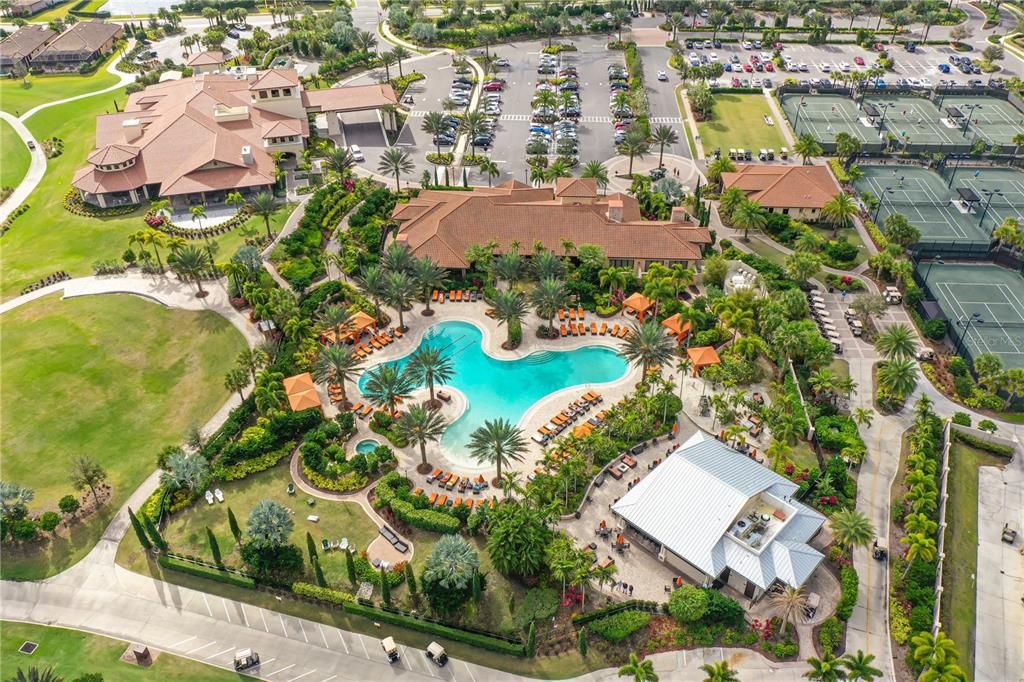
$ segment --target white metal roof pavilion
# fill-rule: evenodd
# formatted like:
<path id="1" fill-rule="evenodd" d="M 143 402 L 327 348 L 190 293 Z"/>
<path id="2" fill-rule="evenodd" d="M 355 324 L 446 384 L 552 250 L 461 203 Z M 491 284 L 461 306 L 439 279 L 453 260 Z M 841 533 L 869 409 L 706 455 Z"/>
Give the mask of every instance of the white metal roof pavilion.
<path id="1" fill-rule="evenodd" d="M 632 526 L 711 578 L 718 578 L 727 568 L 741 575 L 762 591 L 768 589 L 776 580 L 794 587 L 801 586 L 825 557 L 807 543 L 824 522 L 825 517 L 794 499 L 798 485 L 713 438 L 698 434 L 684 443 L 613 505 L 613 511 Z"/>

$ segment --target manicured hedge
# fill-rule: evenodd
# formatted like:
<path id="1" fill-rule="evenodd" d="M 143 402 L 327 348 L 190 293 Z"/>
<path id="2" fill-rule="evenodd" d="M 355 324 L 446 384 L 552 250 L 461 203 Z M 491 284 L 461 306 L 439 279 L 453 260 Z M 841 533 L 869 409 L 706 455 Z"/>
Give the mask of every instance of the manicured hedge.
<path id="1" fill-rule="evenodd" d="M 1013 457 L 1013 448 L 993 443 L 955 429 L 951 429 L 954 439 L 976 448 L 984 450 L 1003 457 Z"/>
<path id="2" fill-rule="evenodd" d="M 164 568 L 177 571 L 227 584 L 250 589 L 255 588 L 256 584 L 254 579 L 240 574 L 178 559 L 162 555 L 158 559 L 158 563 Z"/>
<path id="3" fill-rule="evenodd" d="M 380 479 L 375 489 L 377 506 L 389 506 L 397 518 L 411 525 L 422 529 L 445 534 L 457 533 L 461 525 L 460 519 L 446 512 L 429 509 L 419 509 L 406 499 L 409 495 L 408 482 L 397 472 L 391 472 Z"/>
<path id="4" fill-rule="evenodd" d="M 849 619 L 857 600 L 859 585 L 859 576 L 854 568 L 847 566 L 841 569 L 841 596 L 837 606 L 836 615 L 844 621 Z"/>
<path id="5" fill-rule="evenodd" d="M 645 611 L 651 613 L 658 613 L 663 610 L 662 605 L 656 601 L 636 600 L 630 600 L 610 605 L 606 607 L 583 613 L 573 615 L 572 620 L 573 624 L 578 626 L 625 611 Z"/>
<path id="6" fill-rule="evenodd" d="M 592 621 L 589 626 L 590 630 L 605 639 L 612 642 L 619 642 L 645 627 L 650 620 L 652 614 L 642 611 L 623 611 L 616 614 Z"/>
<path id="7" fill-rule="evenodd" d="M 216 476 L 221 479 L 227 481 L 240 480 L 250 475 L 264 471 L 273 467 L 283 458 L 291 453 L 295 446 L 294 442 L 290 442 L 278 449 L 252 459 L 242 461 L 236 464 L 224 467 Z"/>
<path id="8" fill-rule="evenodd" d="M 291 589 L 294 594 L 337 605 L 345 605 L 355 602 L 355 598 L 352 594 L 345 592 L 302 582 L 297 582 L 292 584 Z"/>
<path id="9" fill-rule="evenodd" d="M 363 616 L 377 622 L 383 622 L 434 635 L 500 653 L 522 657 L 526 655 L 525 644 L 512 642 L 408 616 L 399 613 L 383 610 L 357 602 L 344 604 L 344 608 L 347 612 Z"/>

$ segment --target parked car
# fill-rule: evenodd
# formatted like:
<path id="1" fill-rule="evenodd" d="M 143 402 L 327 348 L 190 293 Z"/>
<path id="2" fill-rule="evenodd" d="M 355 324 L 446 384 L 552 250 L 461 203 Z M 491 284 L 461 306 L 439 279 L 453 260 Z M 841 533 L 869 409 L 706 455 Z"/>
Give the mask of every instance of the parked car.
<path id="1" fill-rule="evenodd" d="M 666 71 L 658 71 L 657 78 L 660 81 L 669 81 Z"/>
<path id="2" fill-rule="evenodd" d="M 948 74 L 951 72 L 950 65 L 946 63 L 938 63 L 938 69 L 941 73 Z"/>
<path id="3" fill-rule="evenodd" d="M 502 91 L 504 87 L 502 83 L 498 82 L 489 82 L 484 84 L 483 90 L 489 92 L 498 92 Z"/>
<path id="4" fill-rule="evenodd" d="M 858 55 L 854 57 L 854 63 L 859 66 L 864 66 L 865 62 L 864 58 Z"/>
<path id="5" fill-rule="evenodd" d="M 36 148 L 36 146 L 33 140 L 28 140 L 26 143 L 29 150 L 33 150 L 33 152 Z"/>
<path id="6" fill-rule="evenodd" d="M 359 146 L 355 145 L 350 145 L 349 150 L 354 160 L 358 162 L 365 162 L 365 157 L 361 150 Z"/>
<path id="7" fill-rule="evenodd" d="M 494 65 L 500 67 L 510 67 L 510 61 L 506 58 L 502 57 L 495 60 Z"/>

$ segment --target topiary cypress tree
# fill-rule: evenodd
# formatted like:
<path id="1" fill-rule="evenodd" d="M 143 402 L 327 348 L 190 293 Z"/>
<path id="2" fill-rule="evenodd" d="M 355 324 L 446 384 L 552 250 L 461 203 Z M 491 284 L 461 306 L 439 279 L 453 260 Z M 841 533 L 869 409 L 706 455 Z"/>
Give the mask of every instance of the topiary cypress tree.
<path id="1" fill-rule="evenodd" d="M 404 571 L 409 592 L 413 595 L 417 595 L 417 585 L 415 575 L 410 562 L 406 562 Z"/>
<path id="2" fill-rule="evenodd" d="M 142 524 L 129 506 L 128 511 L 129 518 L 141 545 L 146 550 L 151 550 L 152 544 L 146 536 L 145 531 Z"/>
<path id="3" fill-rule="evenodd" d="M 481 582 L 481 577 L 478 571 L 475 571 L 472 578 L 472 594 L 474 603 L 479 604 L 481 596 L 482 587 Z"/>
<path id="4" fill-rule="evenodd" d="M 209 547 L 214 561 L 218 566 L 222 565 L 222 559 L 218 541 L 208 525 L 206 531 Z"/>
<path id="5" fill-rule="evenodd" d="M 353 553 L 349 550 L 345 551 L 346 559 L 346 567 L 348 578 L 352 586 L 355 587 L 357 583 L 357 576 L 354 562 Z"/>
<path id="6" fill-rule="evenodd" d="M 578 645 L 581 656 L 586 657 L 588 650 L 588 636 L 587 629 L 584 625 L 579 632 L 578 639 Z"/>
<path id="7" fill-rule="evenodd" d="M 227 511 L 229 526 L 231 532 L 235 540 L 236 544 L 240 544 L 242 535 L 240 528 L 231 508 L 228 507 Z"/>
<path id="8" fill-rule="evenodd" d="M 381 589 L 382 600 L 385 605 L 390 606 L 391 604 L 391 599 L 390 586 L 388 581 L 388 577 L 382 564 L 380 569 Z"/>
<path id="9" fill-rule="evenodd" d="M 143 517 L 143 522 L 146 530 L 154 545 L 162 551 L 166 551 L 168 549 L 168 545 L 160 533 L 158 529 L 150 517 L 144 514 Z"/>
<path id="10" fill-rule="evenodd" d="M 526 656 L 531 658 L 535 656 L 536 652 L 536 636 L 535 625 L 533 621 L 531 621 L 527 636 L 526 651 Z"/>
<path id="11" fill-rule="evenodd" d="M 323 573 L 322 568 L 317 558 L 314 557 L 310 560 L 313 565 L 317 583 L 321 587 L 326 587 L 327 585 L 326 580 Z"/>

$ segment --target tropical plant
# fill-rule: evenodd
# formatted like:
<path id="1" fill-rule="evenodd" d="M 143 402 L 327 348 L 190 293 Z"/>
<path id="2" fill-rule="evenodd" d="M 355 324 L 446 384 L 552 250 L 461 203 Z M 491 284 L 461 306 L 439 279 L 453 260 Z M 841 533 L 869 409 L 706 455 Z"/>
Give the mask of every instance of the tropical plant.
<path id="1" fill-rule="evenodd" d="M 878 352 L 888 360 L 913 358 L 917 350 L 917 346 L 914 333 L 908 325 L 901 323 L 897 323 L 887 327 L 876 338 L 875 347 Z"/>
<path id="2" fill-rule="evenodd" d="M 107 472 L 98 461 L 87 455 L 77 455 L 72 460 L 70 468 L 69 480 L 74 490 L 83 490 L 87 487 L 93 495 L 95 505 L 99 506 L 96 488 L 107 479 Z"/>
<path id="3" fill-rule="evenodd" d="M 262 218 L 264 222 L 268 238 L 273 238 L 273 234 L 270 226 L 270 218 L 278 209 L 278 203 L 272 192 L 264 191 L 255 195 L 250 201 L 248 205 L 251 214 Z"/>
<path id="4" fill-rule="evenodd" d="M 425 470 L 429 468 L 426 452 L 426 445 L 430 442 L 436 442 L 440 439 L 448 425 L 447 420 L 437 411 L 433 409 L 426 403 L 420 403 L 409 407 L 397 423 L 398 430 L 402 437 L 412 444 L 419 446 L 421 457 L 420 469 Z"/>
<path id="5" fill-rule="evenodd" d="M 927 667 L 937 663 L 956 662 L 959 657 L 959 653 L 953 641 L 944 632 L 940 631 L 933 636 L 930 631 L 924 631 L 913 636 L 910 641 L 913 660 L 920 665 Z"/>
<path id="6" fill-rule="evenodd" d="M 597 185 L 602 191 L 606 191 L 609 181 L 609 177 L 607 169 L 601 161 L 594 160 L 584 164 L 581 174 L 581 178 L 591 178 L 595 179 Z"/>
<path id="7" fill-rule="evenodd" d="M 288 510 L 276 501 L 268 499 L 263 499 L 254 506 L 248 518 L 246 534 L 250 541 L 256 546 L 262 548 L 278 547 L 286 544 L 294 527 L 294 523 Z"/>
<path id="8" fill-rule="evenodd" d="M 797 618 L 802 617 L 808 602 L 807 597 L 801 588 L 796 588 L 787 585 L 781 590 L 770 595 L 768 599 L 769 605 L 780 619 L 784 629 L 788 623 L 795 628 Z"/>
<path id="9" fill-rule="evenodd" d="M 703 682 L 741 682 L 737 672 L 731 668 L 727 660 L 721 660 L 701 665 L 700 670 L 704 672 L 706 676 Z"/>
<path id="10" fill-rule="evenodd" d="M 561 281 L 552 277 L 548 277 L 540 281 L 531 293 L 531 301 L 539 316 L 548 320 L 549 335 L 554 333 L 553 320 L 558 310 L 564 303 L 566 295 L 564 285 Z"/>
<path id="11" fill-rule="evenodd" d="M 826 652 L 820 659 L 815 657 L 809 657 L 806 662 L 811 669 L 804 673 L 804 677 L 819 682 L 836 682 L 840 680 L 846 680 L 847 676 L 846 672 L 843 668 L 841 659 L 836 658 L 832 653 Z"/>
<path id="12" fill-rule="evenodd" d="M 209 253 L 194 246 L 189 246 L 182 249 L 177 253 L 173 268 L 186 281 L 191 280 L 195 282 L 197 287 L 197 297 L 201 298 L 206 296 L 207 292 L 202 287 L 201 279 L 210 269 L 211 265 Z"/>
<path id="13" fill-rule="evenodd" d="M 412 306 L 415 299 L 417 285 L 413 278 L 405 271 L 387 271 L 385 277 L 385 297 L 388 303 L 399 312 L 399 329 L 406 330 L 407 328 L 404 324 L 404 311 Z"/>
<path id="14" fill-rule="evenodd" d="M 479 172 L 487 176 L 488 183 L 488 187 L 492 186 L 493 179 L 500 176 L 501 172 L 496 161 L 490 158 L 486 158 L 481 160 L 478 166 Z"/>
<path id="15" fill-rule="evenodd" d="M 841 662 L 847 673 L 847 679 L 852 681 L 857 680 L 862 680 L 865 682 L 872 682 L 876 677 L 880 677 L 884 674 L 880 669 L 876 668 L 871 665 L 876 656 L 872 654 L 866 654 L 861 650 L 857 650 L 857 652 L 852 654 L 847 654 L 841 658 Z"/>
<path id="16" fill-rule="evenodd" d="M 411 380 L 417 384 L 427 386 L 430 398 L 430 405 L 435 408 L 439 407 L 440 403 L 435 397 L 435 384 L 443 385 L 449 383 L 455 374 L 454 364 L 450 355 L 446 355 L 443 348 L 427 346 L 422 346 L 411 356 L 405 370 Z"/>
<path id="17" fill-rule="evenodd" d="M 186 453 L 179 450 L 166 458 L 160 478 L 161 484 L 167 489 L 172 491 L 182 489 L 194 492 L 199 485 L 203 483 L 209 472 L 209 467 L 207 462 L 204 458 L 197 454 Z"/>
<path id="18" fill-rule="evenodd" d="M 833 227 L 832 238 L 836 239 L 839 230 L 848 227 L 852 218 L 858 214 L 859 209 L 854 199 L 848 194 L 844 192 L 840 192 L 828 200 L 822 207 L 821 211 L 822 217 L 826 219 Z"/>
<path id="19" fill-rule="evenodd" d="M 522 293 L 518 291 L 498 291 L 494 298 L 494 315 L 499 325 L 505 324 L 507 328 L 506 345 L 510 347 L 513 343 L 512 330 L 514 325 L 521 324 L 527 313 L 527 303 Z"/>
<path id="20" fill-rule="evenodd" d="M 509 252 L 501 255 L 493 262 L 492 273 L 498 281 L 504 280 L 508 282 L 510 290 L 514 289 L 517 282 L 523 277 L 524 271 L 524 265 L 522 257 L 517 251 L 513 250 Z"/>
<path id="21" fill-rule="evenodd" d="M 632 276 L 632 271 L 624 267 L 610 266 L 603 269 L 598 273 L 599 283 L 602 287 L 607 286 L 609 291 L 610 298 L 615 289 L 624 289 Z"/>
<path id="22" fill-rule="evenodd" d="M 363 396 L 372 404 L 378 407 L 386 407 L 388 412 L 394 414 L 397 404 L 408 398 L 414 388 L 414 382 L 409 375 L 401 371 L 393 365 L 384 364 L 371 369 L 366 374 L 366 382 L 362 390 Z"/>
<path id="23" fill-rule="evenodd" d="M 346 382 L 352 379 L 362 370 L 361 359 L 347 347 L 342 345 L 325 345 L 320 348 L 311 370 L 314 379 L 329 386 L 338 385 L 341 390 L 341 401 L 344 405 L 347 401 Z"/>
<path id="24" fill-rule="evenodd" d="M 888 394 L 893 396 L 898 400 L 903 400 L 914 391 L 917 385 L 919 369 L 915 361 L 905 358 L 897 358 L 880 363 L 877 374 L 879 388 Z"/>
<path id="25" fill-rule="evenodd" d="M 504 418 L 493 420 L 487 420 L 470 435 L 469 448 L 471 456 L 479 462 L 485 464 L 494 464 L 496 468 L 495 486 L 502 478 L 502 466 L 508 464 L 512 461 L 521 461 L 526 451 L 527 447 L 522 431 Z"/>
<path id="26" fill-rule="evenodd" d="M 677 132 L 669 125 L 660 125 L 651 132 L 651 142 L 659 145 L 659 159 L 658 166 L 662 168 L 663 164 L 664 146 L 679 143 L 679 137 Z"/>
<path id="27" fill-rule="evenodd" d="M 900 539 L 901 544 L 907 545 L 906 555 L 907 565 L 903 575 L 906 576 L 915 560 L 920 559 L 927 562 L 933 561 L 937 550 L 935 539 L 920 533 L 913 533 Z"/>
<path id="28" fill-rule="evenodd" d="M 632 677 L 633 682 L 658 682 L 659 677 L 654 670 L 653 662 L 648 659 L 639 659 L 636 653 L 629 653 L 629 660 L 627 664 L 619 668 L 618 675 L 624 677 Z"/>
<path id="29" fill-rule="evenodd" d="M 871 543 L 875 537 L 875 529 L 865 515 L 855 509 L 842 509 L 832 515 L 830 522 L 836 542 L 842 547 L 864 547 Z"/>
<path id="30" fill-rule="evenodd" d="M 676 346 L 673 338 L 665 334 L 663 329 L 656 319 L 651 319 L 638 325 L 633 325 L 631 333 L 620 343 L 619 352 L 625 359 L 642 369 L 642 376 L 646 378 L 652 366 L 668 364 L 675 354 Z"/>
<path id="31" fill-rule="evenodd" d="M 749 241 L 749 232 L 751 229 L 759 231 L 764 229 L 767 224 L 767 211 L 757 201 L 745 200 L 732 210 L 731 214 L 731 218 L 733 226 L 743 230 L 743 241 Z"/>
<path id="32" fill-rule="evenodd" d="M 821 145 L 815 139 L 811 134 L 803 134 L 798 139 L 794 146 L 794 151 L 802 160 L 802 164 L 806 165 L 815 157 L 820 156 L 823 152 Z"/>
<path id="33" fill-rule="evenodd" d="M 425 302 L 425 309 L 423 314 L 427 316 L 431 315 L 432 311 L 430 307 L 432 290 L 444 290 L 447 283 L 447 270 L 440 266 L 428 256 L 423 258 L 415 260 L 412 265 L 411 274 L 416 285 L 422 292 Z"/>
<path id="34" fill-rule="evenodd" d="M 637 130 L 628 132 L 623 141 L 618 148 L 619 153 L 629 157 L 628 177 L 632 177 L 634 158 L 643 158 L 650 151 L 650 147 L 646 138 L 642 132 Z"/>
<path id="35" fill-rule="evenodd" d="M 410 154 L 407 150 L 397 147 L 389 147 L 382 155 L 378 164 L 377 171 L 384 175 L 393 175 L 396 181 L 396 191 L 401 191 L 400 184 L 400 175 L 410 173 L 414 170 L 415 166 Z"/>

